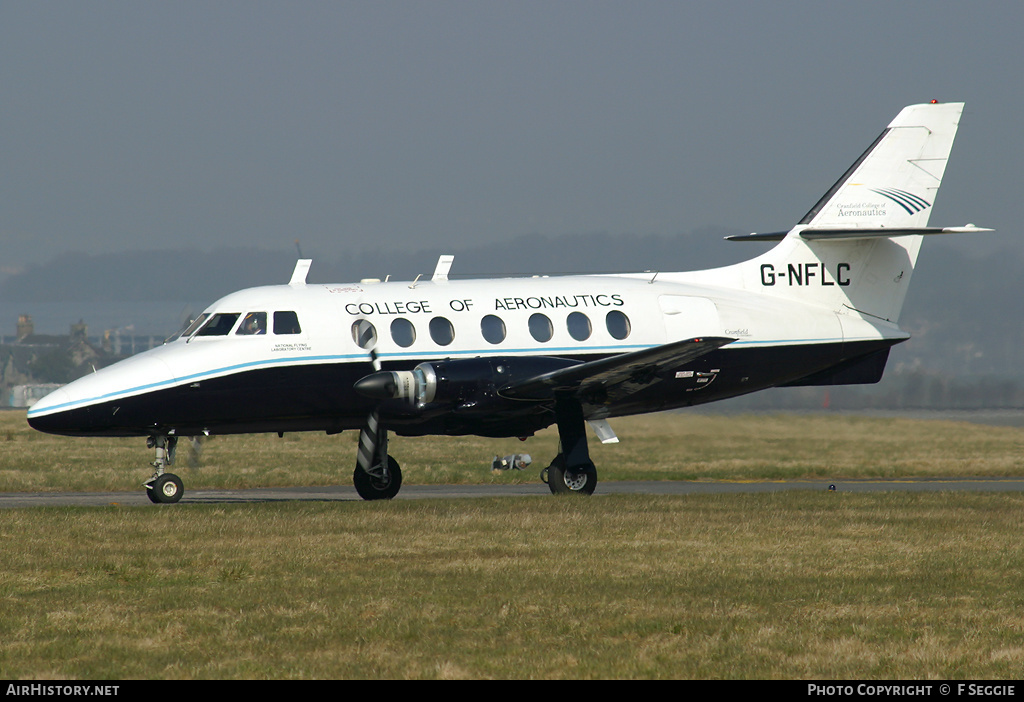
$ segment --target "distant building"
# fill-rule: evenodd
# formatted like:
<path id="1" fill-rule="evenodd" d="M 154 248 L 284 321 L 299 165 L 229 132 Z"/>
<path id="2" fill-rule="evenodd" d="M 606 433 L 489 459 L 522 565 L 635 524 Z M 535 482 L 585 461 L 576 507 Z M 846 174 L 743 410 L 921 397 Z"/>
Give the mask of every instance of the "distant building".
<path id="1" fill-rule="evenodd" d="M 24 314 L 18 316 L 16 339 L 19 342 L 28 337 L 34 335 L 34 324 L 30 315 Z"/>
<path id="2" fill-rule="evenodd" d="M 0 406 L 29 407 L 46 394 L 63 384 L 122 359 L 120 330 L 105 332 L 104 339 L 109 342 L 113 336 L 113 343 L 104 344 L 89 338 L 87 325 L 82 320 L 70 326 L 69 335 L 36 334 L 31 314 L 19 314 L 17 321 L 17 333 L 13 343 L 4 343 L 0 339 Z M 133 352 L 136 346 L 136 339 L 130 335 L 127 339 Z"/>

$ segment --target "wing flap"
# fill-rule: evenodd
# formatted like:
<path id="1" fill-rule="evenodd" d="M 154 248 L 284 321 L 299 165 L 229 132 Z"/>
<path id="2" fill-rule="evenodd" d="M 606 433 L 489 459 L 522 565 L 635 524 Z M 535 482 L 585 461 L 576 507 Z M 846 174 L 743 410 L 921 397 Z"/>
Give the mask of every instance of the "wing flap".
<path id="1" fill-rule="evenodd" d="M 668 368 L 692 361 L 736 340 L 728 337 L 701 337 L 675 342 L 633 352 L 626 353 L 549 372 L 508 385 L 500 389 L 498 394 L 509 399 L 532 401 L 542 401 L 551 399 L 559 392 L 574 392 L 578 394 L 591 394 L 593 390 L 600 388 L 610 393 L 622 396 L 631 394 L 660 380 L 659 374 Z"/>

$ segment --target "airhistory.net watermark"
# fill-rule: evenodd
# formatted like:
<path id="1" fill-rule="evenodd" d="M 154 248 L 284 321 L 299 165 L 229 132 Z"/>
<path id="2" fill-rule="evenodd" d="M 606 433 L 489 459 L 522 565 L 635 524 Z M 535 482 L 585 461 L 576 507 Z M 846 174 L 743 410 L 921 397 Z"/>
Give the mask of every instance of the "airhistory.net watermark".
<path id="1" fill-rule="evenodd" d="M 67 685 L 45 684 L 7 684 L 5 695 L 44 696 L 62 696 L 73 697 L 96 696 L 117 696 L 120 685 Z"/>

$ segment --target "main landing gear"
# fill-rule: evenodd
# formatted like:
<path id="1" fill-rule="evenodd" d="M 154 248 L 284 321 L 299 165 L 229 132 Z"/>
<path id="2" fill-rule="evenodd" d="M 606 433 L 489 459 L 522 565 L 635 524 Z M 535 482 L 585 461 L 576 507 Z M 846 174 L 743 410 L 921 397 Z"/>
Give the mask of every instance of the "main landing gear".
<path id="1" fill-rule="evenodd" d="M 177 503 L 183 495 L 183 483 L 177 475 L 165 472 L 165 466 L 173 464 L 177 445 L 177 436 L 158 435 L 149 437 L 147 441 L 147 448 L 156 448 L 156 459 L 152 464 L 155 470 L 153 476 L 145 484 L 147 497 L 154 503 L 163 504 Z"/>
<path id="2" fill-rule="evenodd" d="M 542 471 L 541 477 L 554 495 L 569 494 L 592 495 L 597 485 L 597 470 L 590 458 L 585 429 L 585 422 L 582 407 L 576 399 L 572 398 L 558 399 L 555 406 L 556 421 L 559 433 L 560 452 L 548 467 Z"/>
<path id="3" fill-rule="evenodd" d="M 554 495 L 567 494 L 592 495 L 597 485 L 597 470 L 590 458 L 585 427 L 584 413 L 580 401 L 570 397 L 556 401 L 555 411 L 560 443 L 560 452 L 548 467 L 542 471 L 541 477 Z M 402 483 L 402 472 L 396 460 L 387 453 L 388 440 L 387 431 L 380 423 L 378 414 L 375 410 L 369 415 L 366 425 L 360 433 L 356 467 L 353 476 L 353 482 L 358 494 L 365 500 L 391 499 L 398 494 Z"/>

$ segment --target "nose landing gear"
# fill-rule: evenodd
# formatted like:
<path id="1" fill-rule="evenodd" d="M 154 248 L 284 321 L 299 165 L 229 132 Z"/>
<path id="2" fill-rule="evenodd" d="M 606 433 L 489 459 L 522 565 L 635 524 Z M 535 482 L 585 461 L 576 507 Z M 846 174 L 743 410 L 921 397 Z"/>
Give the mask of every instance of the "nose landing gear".
<path id="1" fill-rule="evenodd" d="M 151 502 L 159 504 L 170 504 L 178 502 L 184 493 L 182 481 L 177 475 L 165 472 L 164 467 L 173 464 L 177 443 L 177 436 L 158 435 L 147 438 L 147 447 L 156 449 L 156 458 L 152 465 L 155 469 L 152 477 L 144 483 L 147 496 Z"/>

